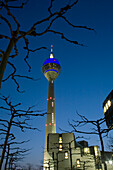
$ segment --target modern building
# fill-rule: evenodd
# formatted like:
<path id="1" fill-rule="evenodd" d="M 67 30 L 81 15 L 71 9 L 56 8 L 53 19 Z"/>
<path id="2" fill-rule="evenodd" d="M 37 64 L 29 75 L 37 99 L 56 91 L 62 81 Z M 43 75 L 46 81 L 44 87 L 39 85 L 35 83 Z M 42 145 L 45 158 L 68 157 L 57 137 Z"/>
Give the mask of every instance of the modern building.
<path id="1" fill-rule="evenodd" d="M 105 156 L 105 161 L 107 166 L 107 170 L 113 170 L 113 150 L 112 152 L 108 151 L 106 151 L 104 152 Z M 102 159 L 102 161 L 103 161 L 103 160 Z M 103 169 L 104 169 L 104 168 L 103 167 Z"/>
<path id="2" fill-rule="evenodd" d="M 51 46 L 51 52 L 50 57 L 46 60 L 45 61 L 42 67 L 42 71 L 44 75 L 47 79 L 49 83 L 48 93 L 47 104 L 47 114 L 46 125 L 45 144 L 44 157 L 43 170 L 94 170 L 102 170 L 101 154 L 100 149 L 98 146 L 93 146 L 89 147 L 87 141 L 82 141 L 76 142 L 75 137 L 73 133 L 61 133 L 63 134 L 56 133 L 56 128 L 55 107 L 55 103 L 54 86 L 54 82 L 55 80 L 58 76 L 61 70 L 61 67 L 58 61 L 58 60 L 53 57 L 53 46 Z"/>
<path id="3" fill-rule="evenodd" d="M 55 134 L 49 134 L 48 137 L 48 149 L 47 149 L 51 156 L 52 156 L 52 161 L 51 159 L 49 163 L 49 167 L 50 169 L 59 170 L 73 170 L 77 169 L 82 170 L 80 169 L 87 170 L 95 170 L 95 160 L 93 155 L 91 155 L 89 147 L 83 147 L 75 141 L 75 137 L 73 133 L 63 133 L 61 134 L 57 133 Z"/>
<path id="4" fill-rule="evenodd" d="M 103 103 L 103 109 L 105 116 L 106 122 L 106 124 L 110 130 L 111 129 L 113 128 L 113 89 L 106 98 Z"/>

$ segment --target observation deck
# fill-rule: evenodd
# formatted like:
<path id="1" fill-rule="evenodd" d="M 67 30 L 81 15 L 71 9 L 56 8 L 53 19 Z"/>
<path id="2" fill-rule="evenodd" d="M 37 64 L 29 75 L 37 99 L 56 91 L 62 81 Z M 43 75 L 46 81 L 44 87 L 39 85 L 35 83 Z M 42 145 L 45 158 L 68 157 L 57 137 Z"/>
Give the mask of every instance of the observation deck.
<path id="1" fill-rule="evenodd" d="M 52 48 L 51 46 L 51 51 L 50 58 L 46 59 L 42 67 L 42 72 L 44 75 L 48 80 L 49 81 L 54 81 L 58 76 L 60 72 L 61 68 L 61 67 L 58 60 L 53 57 Z"/>

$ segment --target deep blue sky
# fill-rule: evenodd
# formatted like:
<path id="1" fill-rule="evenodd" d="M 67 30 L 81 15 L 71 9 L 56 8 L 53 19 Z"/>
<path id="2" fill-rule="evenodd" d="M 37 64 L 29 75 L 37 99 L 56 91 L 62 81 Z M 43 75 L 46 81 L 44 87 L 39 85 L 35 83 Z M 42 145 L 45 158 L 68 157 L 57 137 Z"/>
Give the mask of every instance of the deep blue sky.
<path id="1" fill-rule="evenodd" d="M 68 120 L 79 119 L 76 114 L 76 109 L 81 114 L 90 119 L 95 120 L 103 117 L 103 113 L 102 104 L 104 100 L 113 87 L 113 80 L 112 76 L 113 70 L 113 0 L 107 0 L 100 1 L 96 0 L 79 0 L 78 4 L 71 10 L 66 15 L 71 22 L 76 25 L 81 25 L 93 28 L 97 32 L 81 29 L 73 28 L 60 19 L 51 27 L 58 31 L 64 32 L 65 36 L 72 40 L 77 40 L 79 43 L 84 44 L 84 47 L 78 46 L 62 40 L 59 36 L 49 33 L 41 37 L 30 38 L 30 48 L 34 49 L 41 46 L 45 46 L 50 49 L 51 44 L 53 44 L 53 51 L 54 55 L 60 62 L 62 69 L 61 73 L 55 82 L 56 113 L 57 132 L 62 132 L 58 129 L 61 128 L 67 130 L 72 130 L 68 125 Z M 25 93 L 21 94 L 17 94 L 15 84 L 10 80 L 2 84 L 2 88 L 1 93 L 4 95 L 9 96 L 14 103 L 22 102 L 22 107 L 26 108 L 29 106 L 36 105 L 36 108 L 46 111 L 48 90 L 48 82 L 41 72 L 41 67 L 45 59 L 49 57 L 50 52 L 46 50 L 41 50 L 34 53 L 30 53 L 29 62 L 32 67 L 30 75 L 28 72 L 28 68 L 23 59 L 26 53 L 22 48 L 23 42 L 22 39 L 18 44 L 19 54 L 13 61 L 17 67 L 17 73 L 21 73 L 41 79 L 39 81 L 35 82 L 27 80 L 19 80 L 21 86 L 21 90 L 25 90 Z M 49 5 L 49 2 L 45 0 L 40 1 L 35 0 L 33 1 L 29 1 L 27 5 L 24 9 L 12 10 L 21 24 L 21 29 L 27 30 L 35 21 L 42 19 L 48 15 L 47 9 Z M 40 160 L 43 160 L 43 154 L 45 138 L 45 127 L 46 117 L 38 118 L 32 122 L 33 125 L 38 127 L 42 132 L 28 132 L 23 136 L 31 140 L 28 145 L 32 150 L 26 161 L 36 164 L 39 164 Z M 98 137 L 95 136 L 89 139 L 89 145 L 99 145 Z M 57 0 L 53 7 L 57 8 L 66 1 Z M 6 40 L 1 40 L 0 45 L 5 49 L 7 45 Z M 8 33 L 6 25 L 0 28 L 2 33 L 7 32 Z M 23 137 L 18 131 L 18 139 L 23 139 Z M 45 29 L 45 25 L 42 25 L 37 30 Z M 8 66 L 5 75 L 12 69 Z"/>

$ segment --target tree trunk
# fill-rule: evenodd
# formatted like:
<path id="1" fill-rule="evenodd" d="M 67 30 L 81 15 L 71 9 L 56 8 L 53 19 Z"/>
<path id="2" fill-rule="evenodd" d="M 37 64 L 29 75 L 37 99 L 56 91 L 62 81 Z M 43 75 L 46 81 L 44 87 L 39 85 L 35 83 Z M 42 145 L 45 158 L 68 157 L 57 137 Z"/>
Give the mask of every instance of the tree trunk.
<path id="1" fill-rule="evenodd" d="M 8 144 L 8 148 L 6 160 L 4 170 L 7 170 L 7 166 L 9 155 L 10 146 Z"/>
<path id="2" fill-rule="evenodd" d="M 6 136 L 3 148 L 0 162 L 0 170 L 1 170 L 3 162 L 5 156 L 6 148 L 9 136 L 11 127 L 12 125 L 12 121 L 14 117 L 14 114 L 12 114 L 9 124 Z"/>
<path id="3" fill-rule="evenodd" d="M 105 160 L 104 147 L 104 145 L 102 137 L 100 130 L 100 126 L 98 120 L 97 122 L 97 126 L 99 134 L 100 142 L 101 142 L 102 156 L 102 160 L 104 164 L 104 170 L 107 170 L 107 166 Z"/>
<path id="4" fill-rule="evenodd" d="M 9 56 L 15 44 L 15 38 L 14 37 L 12 38 L 11 39 L 7 48 L 7 49 L 2 58 L 0 66 L 0 87 L 1 89 L 1 85 L 3 77 L 6 67 L 6 66 L 8 62 Z"/>
<path id="5" fill-rule="evenodd" d="M 72 159 L 71 146 L 71 142 L 69 142 L 69 146 L 70 156 L 70 160 L 71 170 L 72 170 Z"/>

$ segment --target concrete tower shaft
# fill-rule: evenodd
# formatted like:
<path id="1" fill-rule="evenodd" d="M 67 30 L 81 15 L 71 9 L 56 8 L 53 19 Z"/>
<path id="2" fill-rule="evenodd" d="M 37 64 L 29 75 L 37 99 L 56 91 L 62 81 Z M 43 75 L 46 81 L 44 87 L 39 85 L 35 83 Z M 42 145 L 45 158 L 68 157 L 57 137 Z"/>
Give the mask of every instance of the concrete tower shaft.
<path id="1" fill-rule="evenodd" d="M 43 167 L 44 166 L 43 170 L 49 170 L 49 161 L 50 163 L 52 159 L 52 155 L 49 154 L 47 150 L 47 142 L 48 134 L 52 133 L 56 133 L 56 126 L 55 111 L 55 105 L 54 90 L 54 81 L 49 81 L 48 95 L 47 102 L 47 111 L 46 126 L 46 130 L 45 139 L 45 143 L 44 158 L 44 163 Z"/>
<path id="2" fill-rule="evenodd" d="M 54 81 L 49 81 L 48 97 L 47 102 L 48 100 L 47 105 L 47 114 L 46 127 L 46 131 L 49 133 L 56 133 L 56 126 L 55 111 L 55 104 L 54 89 Z"/>
<path id="3" fill-rule="evenodd" d="M 48 94 L 47 103 L 47 113 L 46 126 L 45 143 L 44 160 L 44 168 L 42 169 L 46 170 L 44 169 L 48 170 L 49 168 L 49 161 L 53 159 L 52 158 L 50 154 L 48 153 L 47 148 L 47 140 L 48 134 L 52 133 L 56 133 L 56 126 L 55 109 L 55 104 L 54 87 L 54 81 L 58 76 L 60 72 L 61 68 L 60 64 L 59 64 L 58 60 L 53 57 L 53 51 L 51 46 L 51 51 L 50 58 L 46 59 L 42 67 L 42 71 L 44 75 L 47 79 L 49 82 Z"/>

